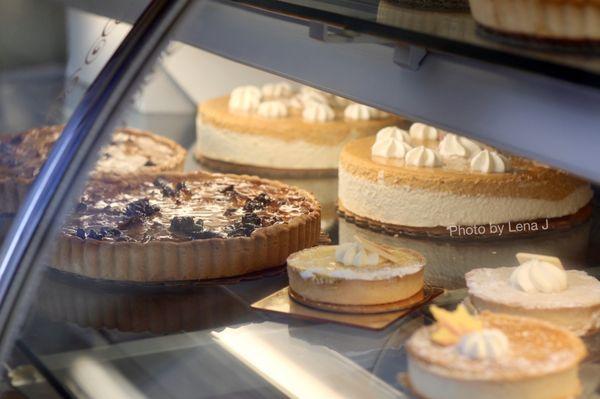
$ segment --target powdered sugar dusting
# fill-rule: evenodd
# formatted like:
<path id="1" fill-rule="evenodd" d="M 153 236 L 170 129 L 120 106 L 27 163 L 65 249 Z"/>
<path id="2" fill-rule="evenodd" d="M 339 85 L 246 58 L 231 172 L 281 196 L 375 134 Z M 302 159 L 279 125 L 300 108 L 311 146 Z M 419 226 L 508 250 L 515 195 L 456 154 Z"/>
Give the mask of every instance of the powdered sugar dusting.
<path id="1" fill-rule="evenodd" d="M 567 270 L 567 277 L 568 286 L 566 290 L 555 293 L 525 292 L 510 284 L 510 276 L 516 267 L 502 267 L 500 268 L 485 268 L 475 269 L 467 273 L 465 277 L 469 293 L 484 300 L 491 301 L 509 306 L 518 306 L 529 309 L 546 309 L 586 307 L 600 305 L 600 281 L 580 270 Z"/>

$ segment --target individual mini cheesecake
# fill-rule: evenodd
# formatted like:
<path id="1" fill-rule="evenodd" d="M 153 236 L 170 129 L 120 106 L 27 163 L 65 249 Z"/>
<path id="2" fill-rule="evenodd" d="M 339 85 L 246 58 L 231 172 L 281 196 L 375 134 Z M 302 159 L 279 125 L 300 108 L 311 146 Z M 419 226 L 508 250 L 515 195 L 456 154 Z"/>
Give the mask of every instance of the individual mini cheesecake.
<path id="1" fill-rule="evenodd" d="M 319 303 L 343 305 L 380 305 L 398 302 L 412 297 L 423 290 L 423 274 L 425 258 L 417 252 L 406 249 L 394 249 L 363 240 L 336 246 L 319 246 L 291 254 L 287 261 L 290 289 L 296 294 L 307 300 Z"/>
<path id="2" fill-rule="evenodd" d="M 266 85 L 261 88 L 254 86 L 244 86 L 234 89 L 230 95 L 202 102 L 198 108 L 196 158 L 208 167 L 221 171 L 251 173 L 292 177 L 336 175 L 339 155 L 344 144 L 352 139 L 372 135 L 385 126 L 404 123 L 400 118 L 367 106 L 308 87 L 294 88 L 284 82 Z"/>
<path id="3" fill-rule="evenodd" d="M 117 175 L 121 176 L 139 173 L 153 173 L 182 171 L 186 154 L 186 150 L 171 140 L 151 133 L 130 128 L 116 129 L 109 144 L 103 148 L 95 168 L 92 173 L 92 177 Z M 30 186 L 45 162 L 50 151 L 62 132 L 63 125 L 56 125 L 37 128 L 15 134 L 0 137 L 0 213 L 12 213 L 16 211 L 27 193 Z"/>
<path id="4" fill-rule="evenodd" d="M 354 140 L 345 146 L 340 157 L 339 176 L 339 209 L 345 215 L 374 227 L 394 233 L 437 235 L 465 238 L 472 236 L 505 236 L 534 233 L 554 229 L 570 227 L 589 218 L 592 193 L 589 183 L 565 173 L 522 158 L 504 155 L 483 144 L 421 124 L 413 124 L 409 132 L 393 127 L 382 129 L 376 136 Z"/>
<path id="5" fill-rule="evenodd" d="M 600 331 L 600 281 L 580 270 L 564 270 L 560 260 L 555 257 L 521 253 L 516 255 L 521 265 L 514 267 L 486 268 L 474 269 L 465 275 L 470 303 L 479 311 L 487 310 L 542 319 L 567 329 L 578 335 L 591 334 Z"/>
<path id="6" fill-rule="evenodd" d="M 463 306 L 459 305 L 455 311 L 451 312 L 432 306 L 431 310 L 436 320 L 435 324 L 421 328 L 414 333 L 406 344 L 408 355 L 408 374 L 410 386 L 418 396 L 428 399 L 461 399 L 468 398 L 487 399 L 508 398 L 531 399 L 552 399 L 575 398 L 581 390 L 578 375 L 579 364 L 586 355 L 586 349 L 582 341 L 569 331 L 537 319 L 485 312 L 477 316 L 470 316 Z"/>

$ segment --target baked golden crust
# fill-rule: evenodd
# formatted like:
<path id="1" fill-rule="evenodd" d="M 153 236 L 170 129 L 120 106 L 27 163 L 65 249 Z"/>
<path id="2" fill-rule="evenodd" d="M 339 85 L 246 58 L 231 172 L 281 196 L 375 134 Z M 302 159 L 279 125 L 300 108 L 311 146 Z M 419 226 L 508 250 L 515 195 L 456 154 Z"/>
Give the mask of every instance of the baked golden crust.
<path id="1" fill-rule="evenodd" d="M 172 240 L 168 238 L 155 237 L 148 241 L 129 241 L 82 239 L 66 230 L 61 235 L 52 267 L 68 272 L 99 279 L 141 282 L 158 282 L 211 279 L 242 275 L 282 265 L 290 253 L 315 245 L 318 241 L 320 234 L 320 204 L 310 193 L 297 189 L 293 189 L 303 195 L 306 201 L 311 204 L 311 210 L 301 215 L 292 217 L 284 223 L 257 228 L 249 236 L 218 238 Z M 251 176 L 221 175 L 198 172 L 187 174 L 172 174 L 172 176 L 185 176 L 186 181 L 212 176 L 229 177 L 239 181 L 252 181 L 287 190 L 289 187 L 281 183 Z M 94 184 L 101 184 L 102 180 L 97 180 Z M 143 175 L 134 179 L 144 179 Z"/>
<path id="2" fill-rule="evenodd" d="M 379 162 L 373 162 L 371 155 L 371 148 L 375 140 L 373 136 L 352 141 L 345 146 L 340 157 L 340 168 L 351 174 L 375 182 L 383 182 L 387 185 L 394 186 L 401 186 L 468 196 L 515 197 L 554 200 L 559 200 L 564 198 L 580 187 L 588 185 L 587 182 L 559 170 L 547 167 L 520 157 L 510 157 L 512 170 L 506 173 L 494 173 L 486 174 L 450 169 L 445 167 L 431 168 L 405 167 L 401 162 L 390 160 L 387 165 L 383 159 Z"/>
<path id="3" fill-rule="evenodd" d="M 16 170 L 12 171 L 8 168 L 0 168 L 0 213 L 13 213 L 17 211 L 24 200 L 39 170 L 45 161 L 50 150 L 55 141 L 59 136 L 64 126 L 59 125 L 36 128 L 9 136 L 3 139 L 0 145 L 15 138 L 22 140 L 32 139 L 34 142 L 38 141 L 39 146 L 30 150 L 35 152 L 16 153 L 12 155 L 4 155 L 22 159 L 16 159 Z M 182 171 L 187 151 L 174 141 L 152 133 L 131 128 L 123 128 L 116 130 L 129 137 L 152 141 L 164 147 L 171 153 L 167 156 L 161 158 L 160 162 L 144 167 L 134 171 L 124 172 L 119 168 L 113 169 L 106 167 L 100 167 L 93 171 L 90 177 L 95 178 L 108 177 L 115 174 L 121 175 L 141 172 L 148 173 L 173 172 Z M 27 173 L 23 173 L 22 161 L 27 163 Z M 100 160 L 99 165 L 107 160 Z M 136 146 L 134 141 L 132 146 Z"/>
<path id="4" fill-rule="evenodd" d="M 479 316 L 483 322 L 484 328 L 491 328 L 500 330 L 508 337 L 510 352 L 504 360 L 496 362 L 484 362 L 463 357 L 456 352 L 454 347 L 444 347 L 431 342 L 430 335 L 435 326 L 422 327 L 410 338 L 406 346 L 409 355 L 437 374 L 454 379 L 488 381 L 516 381 L 560 372 L 575 367 L 587 354 L 585 346 L 579 338 L 565 329 L 554 326 L 549 323 L 531 318 L 483 312 Z"/>
<path id="5" fill-rule="evenodd" d="M 244 133 L 265 136 L 287 141 L 300 140 L 320 145 L 328 145 L 333 146 L 350 137 L 359 137 L 374 133 L 384 127 L 392 125 L 406 126 L 406 121 L 397 116 L 391 116 L 380 119 L 362 120 L 354 121 L 344 120 L 342 109 L 335 109 L 336 117 L 333 121 L 318 123 L 304 123 L 300 111 L 290 110 L 290 117 L 275 119 L 269 119 L 254 115 L 248 115 L 229 112 L 228 106 L 229 96 L 225 96 L 202 102 L 198 108 L 198 113 L 202 123 L 239 133 Z"/>

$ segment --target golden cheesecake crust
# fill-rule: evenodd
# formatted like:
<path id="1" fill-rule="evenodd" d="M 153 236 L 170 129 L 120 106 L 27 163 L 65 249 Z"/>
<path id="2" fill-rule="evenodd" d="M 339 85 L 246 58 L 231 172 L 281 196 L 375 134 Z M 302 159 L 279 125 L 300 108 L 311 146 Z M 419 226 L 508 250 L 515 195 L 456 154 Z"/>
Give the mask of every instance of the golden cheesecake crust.
<path id="1" fill-rule="evenodd" d="M 349 142 L 342 151 L 340 158 L 340 167 L 350 174 L 375 182 L 383 182 L 387 185 L 394 186 L 405 186 L 414 188 L 468 196 L 515 197 L 554 200 L 559 200 L 566 197 L 578 188 L 589 184 L 585 181 L 563 172 L 520 157 L 509 157 L 512 165 L 512 170 L 505 173 L 494 173 L 486 174 L 454 169 L 445 166 L 434 168 L 405 167 L 402 161 L 394 160 L 378 159 L 376 163 L 371 157 L 371 148 L 375 140 L 375 137 L 367 137 Z"/>
<path id="2" fill-rule="evenodd" d="M 201 122 L 219 128 L 241 133 L 265 136 L 287 141 L 300 140 L 315 144 L 333 146 L 348 138 L 352 133 L 352 137 L 361 137 L 375 132 L 384 127 L 393 125 L 406 126 L 406 121 L 399 117 L 392 115 L 385 118 L 353 121 L 343 119 L 343 109 L 335 108 L 336 118 L 332 121 L 310 123 L 303 121 L 300 110 L 289 109 L 289 117 L 275 119 L 265 118 L 255 115 L 250 115 L 230 112 L 228 107 L 229 95 L 202 102 L 197 109 Z"/>

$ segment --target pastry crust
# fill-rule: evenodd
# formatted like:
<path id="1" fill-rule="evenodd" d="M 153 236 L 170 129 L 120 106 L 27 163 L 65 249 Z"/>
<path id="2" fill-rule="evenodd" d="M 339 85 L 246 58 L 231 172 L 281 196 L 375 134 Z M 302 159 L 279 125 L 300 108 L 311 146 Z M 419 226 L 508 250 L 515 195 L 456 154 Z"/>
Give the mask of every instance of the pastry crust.
<path id="1" fill-rule="evenodd" d="M 282 265 L 290 253 L 315 245 L 318 241 L 320 234 L 320 204 L 310 193 L 297 189 L 312 206 L 312 210 L 300 216 L 296 216 L 284 223 L 258 228 L 247 237 L 213 238 L 177 241 L 162 239 L 154 239 L 147 242 L 131 241 L 110 241 L 87 239 L 83 240 L 71 234 L 61 234 L 53 263 L 53 267 L 63 271 L 98 279 L 139 282 L 160 282 L 211 279 L 242 275 Z M 286 189 L 290 188 L 281 183 L 251 176 L 219 175 L 198 172 L 187 174 L 171 174 L 178 177 L 185 176 L 185 180 L 201 179 L 207 176 L 220 176 L 231 177 L 241 181 L 254 181 Z M 149 179 L 148 176 L 138 176 L 138 180 Z"/>
<path id="2" fill-rule="evenodd" d="M 36 164 L 34 173 L 23 175 L 16 171 L 12 173 L 0 173 L 0 213 L 15 213 L 23 202 L 31 185 L 37 176 L 37 171 L 43 164 L 52 145 L 62 130 L 64 126 L 56 125 L 33 129 L 10 136 L 8 140 L 18 137 L 25 137 L 29 135 L 38 134 L 47 141 L 37 152 L 38 159 L 31 160 Z M 143 166 L 143 173 L 173 172 L 182 171 L 187 151 L 175 142 L 171 140 L 149 132 L 131 128 L 122 128 L 117 130 L 131 137 L 151 140 L 169 150 L 171 154 L 160 163 L 150 166 Z M 91 178 L 97 178 L 108 177 L 116 174 L 121 175 L 142 172 L 142 170 L 131 172 L 122 172 L 120 168 L 110 169 L 103 167 L 92 171 Z M 48 136 L 57 136 L 52 138 Z"/>
<path id="3" fill-rule="evenodd" d="M 535 38 L 584 42 L 589 41 L 596 42 L 600 41 L 600 1 L 596 0 L 470 0 L 471 11 L 474 18 L 478 23 L 488 28 L 505 33 L 531 36 Z"/>

